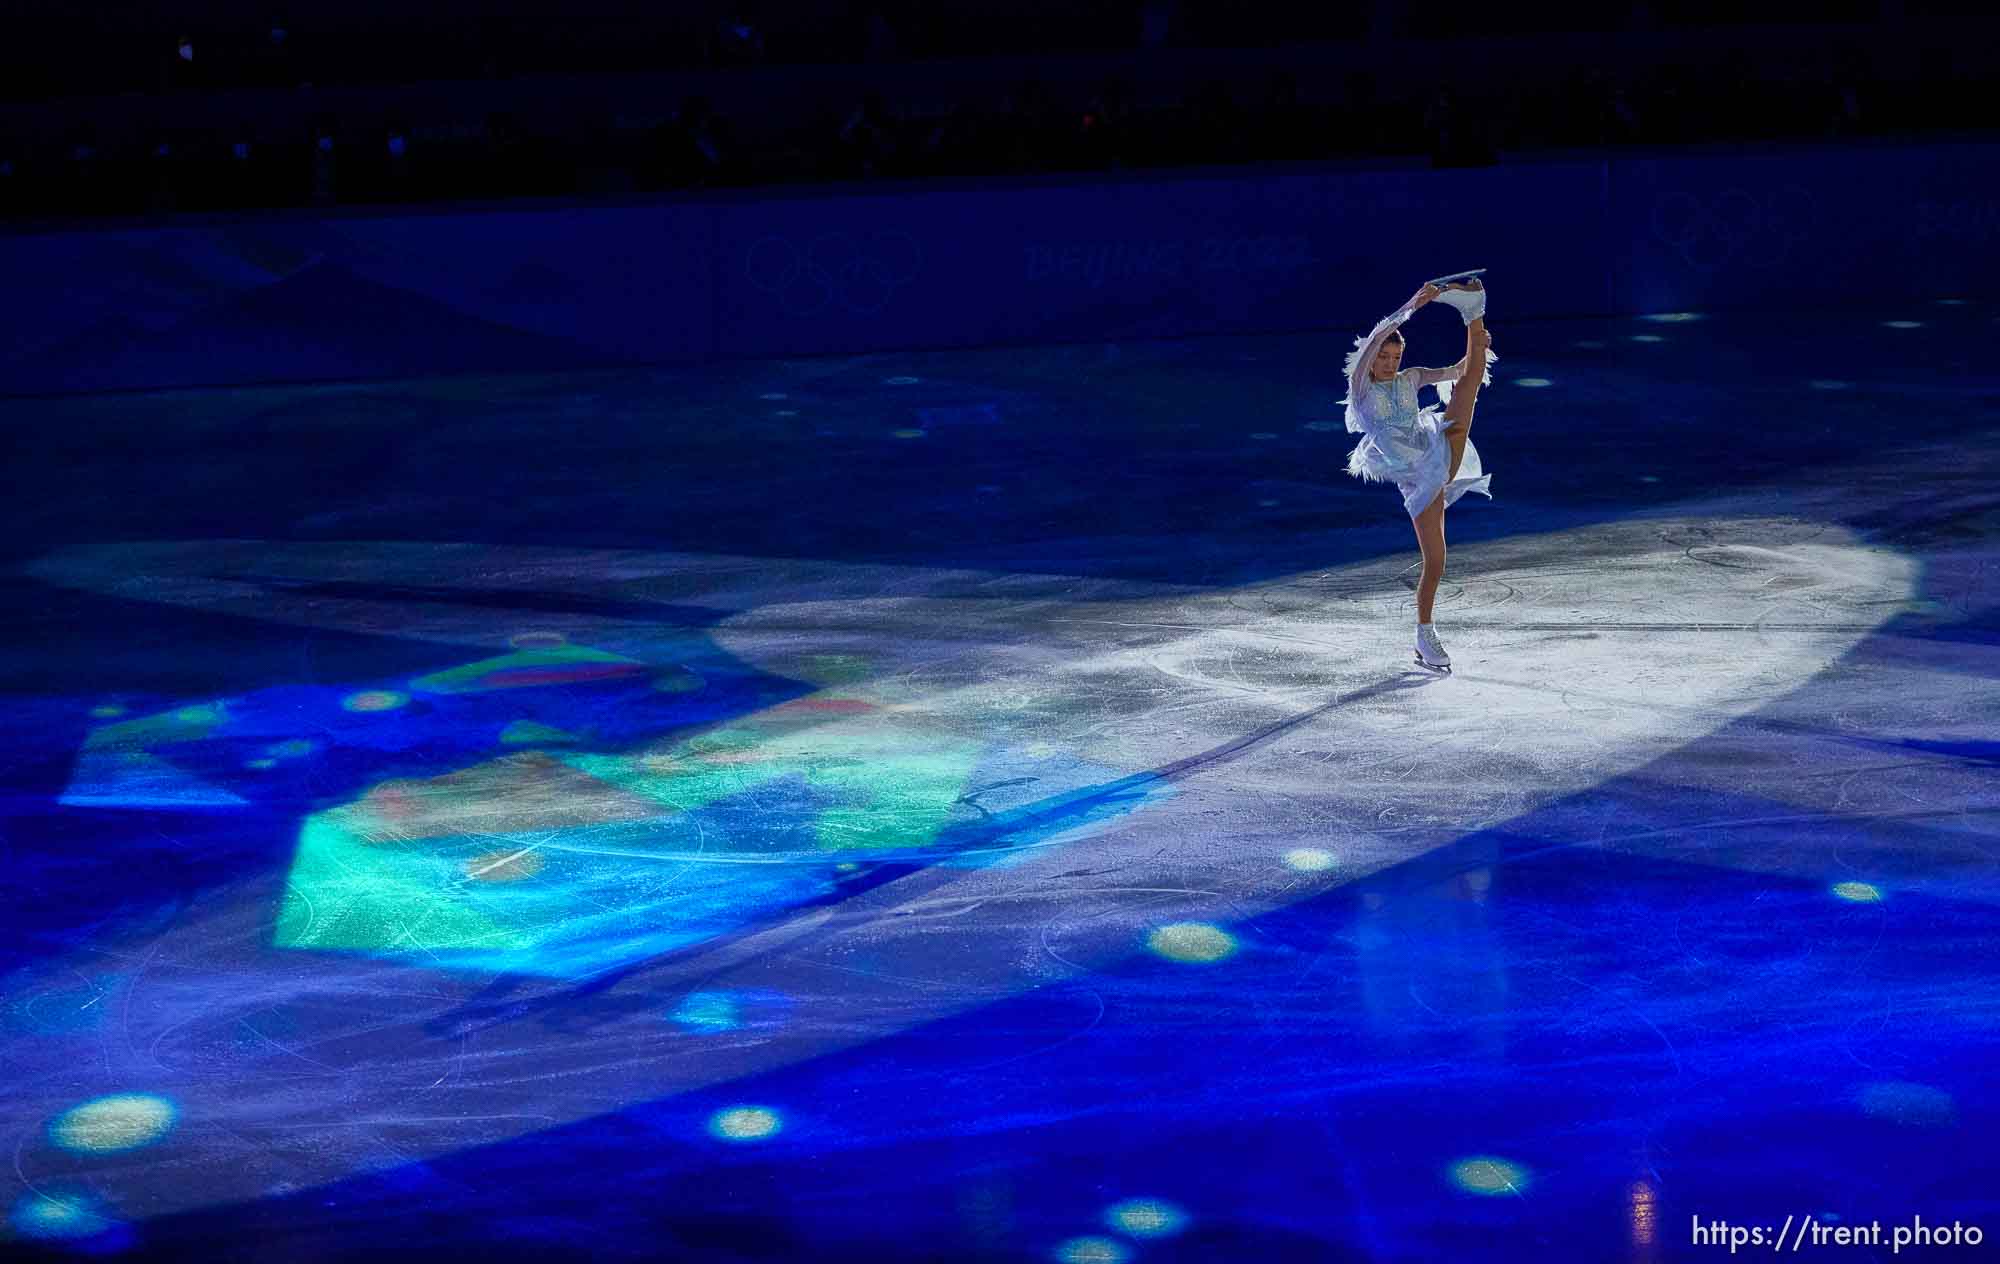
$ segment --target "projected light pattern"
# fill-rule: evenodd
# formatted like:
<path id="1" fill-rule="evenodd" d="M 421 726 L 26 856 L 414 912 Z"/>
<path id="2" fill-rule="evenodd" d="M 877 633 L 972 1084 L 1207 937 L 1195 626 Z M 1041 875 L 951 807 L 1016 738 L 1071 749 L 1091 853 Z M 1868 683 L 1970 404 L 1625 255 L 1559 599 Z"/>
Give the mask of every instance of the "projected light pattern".
<path id="1" fill-rule="evenodd" d="M 1949 1093 L 1928 1085 L 1896 1081 L 1866 1083 L 1855 1091 L 1854 1100 L 1863 1112 L 1872 1117 L 1915 1128 L 1939 1129 L 1951 1127 L 1958 1122 L 1957 1104 Z"/>
<path id="2" fill-rule="evenodd" d="M 785 910 L 835 898 L 856 876 L 854 862 L 986 865 L 1121 814 L 1167 791 L 1150 783 L 1117 795 L 1067 794 L 1116 776 L 1075 762 L 1024 781 L 1007 771 L 1025 756 L 899 718 L 860 697 L 798 696 L 801 686 L 748 671 L 700 641 L 679 662 L 658 664 L 540 632 L 516 635 L 512 651 L 414 677 L 405 688 L 374 687 L 345 693 L 287 687 L 108 723 L 90 733 L 63 802 L 83 807 L 242 809 L 309 784 L 323 794 L 330 775 L 360 778 L 371 765 L 411 767 L 413 754 L 447 743 L 483 759 L 431 776 L 396 776 L 304 818 L 272 942 L 283 948 L 369 953 L 434 968 L 575 977 L 736 932 Z M 861 680 L 867 664 L 853 655 L 820 654 L 811 663 L 822 680 Z M 976 815 L 960 803 L 975 780 L 1007 786 Z M 286 736 L 307 724 L 321 737 Z M 488 745 L 465 747 L 482 730 Z"/>
<path id="3" fill-rule="evenodd" d="M 767 1140 L 781 1132 L 783 1124 L 781 1116 L 774 1110 L 759 1106 L 739 1106 L 718 1111 L 709 1121 L 709 1132 L 717 1138 L 734 1142 L 755 1142 Z"/>
<path id="4" fill-rule="evenodd" d="M 1208 964 L 1224 960 L 1236 953 L 1237 945 L 1233 936 L 1218 927 L 1200 923 L 1177 923 L 1158 928 L 1148 936 L 1147 943 L 1154 953 L 1169 960 L 1193 964 Z"/>
<path id="5" fill-rule="evenodd" d="M 1104 1219 L 1108 1227 L 1129 1236 L 1142 1239 L 1170 1237 L 1184 1231 L 1188 1222 L 1188 1215 L 1174 1204 L 1159 1199 L 1139 1198 L 1124 1201 L 1107 1208 Z"/>
<path id="6" fill-rule="evenodd" d="M 470 762 L 505 750 L 607 743 L 625 745 L 799 696 L 805 686 L 750 670 L 721 654 L 703 637 L 687 637 L 664 647 L 679 661 L 649 664 L 536 634 L 526 648 L 385 687 L 352 689 L 280 685 L 224 701 L 174 708 L 98 726 L 88 734 L 62 799 L 65 804 L 99 807 L 241 808 L 257 802 L 284 801 L 309 785 L 317 797 L 348 787 L 361 793 L 381 770 L 432 768 L 442 752 Z"/>
<path id="7" fill-rule="evenodd" d="M 1052 1257 L 1061 1264 L 1122 1264 L 1131 1258 L 1131 1249 L 1114 1239 L 1098 1236 L 1087 1236 L 1067 1240 L 1057 1246 Z"/>
<path id="8" fill-rule="evenodd" d="M 89 1193 L 57 1190 L 26 1196 L 15 1204 L 8 1221 L 18 1233 L 29 1239 L 54 1240 L 80 1240 L 121 1234 L 123 1227 L 105 1208 L 101 1200 Z M 110 1250 L 123 1245 L 122 1241 L 115 1240 L 104 1243 Z"/>
<path id="9" fill-rule="evenodd" d="M 1002 751 L 887 721 L 860 700 L 809 698 L 693 737 L 619 754 L 526 752 L 435 778 L 381 783 L 351 805 L 314 814 L 304 825 L 273 942 L 282 947 L 375 953 L 433 967 L 574 977 L 727 934 L 761 918 L 836 895 L 855 856 L 878 861 L 984 864 L 1154 798 L 1163 788 L 1054 814 L 991 812 L 974 826 L 952 829 L 961 797 L 973 780 L 1008 781 L 981 771 Z"/>
<path id="10" fill-rule="evenodd" d="M 733 990 L 691 992 L 668 1015 L 669 1020 L 682 1030 L 697 1034 L 718 1034 L 726 1032 L 768 1030 L 782 1026 L 791 1007 L 789 999 L 781 994 L 765 990 L 733 989 Z"/>
<path id="11" fill-rule="evenodd" d="M 412 680 L 412 689 L 426 694 L 453 694 L 630 679 L 649 674 L 648 664 L 625 656 L 579 646 L 565 645 L 544 648 L 528 648 Z"/>
<path id="12" fill-rule="evenodd" d="M 1520 1193 L 1530 1183 L 1527 1171 L 1519 1165 L 1504 1159 L 1486 1156 L 1463 1159 L 1451 1167 L 1451 1180 L 1461 1189 L 1471 1193 L 1487 1196 L 1496 1196 Z"/>
<path id="13" fill-rule="evenodd" d="M 1331 852 L 1321 848 L 1303 847 L 1287 851 L 1283 858 L 1285 864 L 1292 869 L 1302 872 L 1324 872 L 1337 867 L 1337 857 Z"/>
<path id="14" fill-rule="evenodd" d="M 80 1153 L 108 1153 L 140 1148 L 162 1139 L 172 1127 L 177 1113 L 172 1103 L 163 1098 L 145 1094 L 125 1094 L 100 1098 L 71 1109 L 50 1123 L 50 1137 L 63 1148 Z"/>
<path id="15" fill-rule="evenodd" d="M 341 704 L 351 711 L 362 713 L 374 713 L 392 711 L 407 705 L 409 700 L 407 695 L 398 691 L 380 690 L 368 690 L 349 695 Z"/>

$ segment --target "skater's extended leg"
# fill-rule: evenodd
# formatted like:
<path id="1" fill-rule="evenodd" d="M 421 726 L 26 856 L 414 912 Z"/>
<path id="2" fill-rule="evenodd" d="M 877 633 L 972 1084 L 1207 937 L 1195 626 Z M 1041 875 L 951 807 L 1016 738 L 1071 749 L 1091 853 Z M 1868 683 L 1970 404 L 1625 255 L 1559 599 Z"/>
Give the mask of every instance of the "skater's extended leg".
<path id="1" fill-rule="evenodd" d="M 1434 598 L 1445 568 L 1446 546 L 1443 523 L 1445 506 L 1441 493 L 1427 508 L 1412 519 L 1422 554 L 1423 561 L 1417 592 L 1418 623 L 1431 623 Z"/>
<path id="2" fill-rule="evenodd" d="M 1483 317 L 1473 321 L 1467 328 L 1467 347 L 1464 372 L 1452 390 L 1450 400 L 1446 407 L 1447 424 L 1443 432 L 1450 448 L 1449 478 L 1455 478 L 1461 465 L 1477 397 L 1486 372 L 1485 356 L 1490 340 Z"/>

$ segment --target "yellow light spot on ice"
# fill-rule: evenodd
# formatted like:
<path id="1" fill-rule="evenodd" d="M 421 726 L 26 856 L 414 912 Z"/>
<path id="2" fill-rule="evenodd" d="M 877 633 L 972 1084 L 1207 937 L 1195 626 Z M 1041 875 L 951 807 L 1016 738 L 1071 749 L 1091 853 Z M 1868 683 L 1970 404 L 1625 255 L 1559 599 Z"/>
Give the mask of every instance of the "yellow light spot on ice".
<path id="1" fill-rule="evenodd" d="M 775 1111 L 761 1107 L 734 1107 L 717 1112 L 710 1120 L 709 1129 L 714 1136 L 731 1141 L 747 1141 L 762 1140 L 776 1134 L 781 1128 L 781 1120 Z"/>
<path id="2" fill-rule="evenodd" d="M 1653 1188 L 1644 1182 L 1635 1182 L 1628 1190 L 1632 1238 L 1635 1246 L 1651 1246 L 1656 1241 L 1658 1221 L 1657 1199 Z"/>
<path id="3" fill-rule="evenodd" d="M 1283 858 L 1285 864 L 1292 869 L 1302 872 L 1320 872 L 1334 868 L 1338 861 L 1332 852 L 1318 848 L 1298 848 L 1287 852 Z"/>
<path id="4" fill-rule="evenodd" d="M 138 1148 L 156 1142 L 171 1129 L 176 1116 L 175 1106 L 164 1098 L 147 1094 L 123 1094 L 96 1099 L 73 1108 L 55 1119 L 49 1126 L 50 1135 L 62 1148 L 81 1153 L 110 1153 Z"/>
<path id="5" fill-rule="evenodd" d="M 926 430 L 911 428 L 906 428 L 893 431 L 894 437 L 901 439 L 914 439 L 926 437 Z"/>
<path id="6" fill-rule="evenodd" d="M 1544 388 L 1553 384 L 1551 379 L 1536 377 L 1527 377 L 1525 378 L 1515 379 L 1515 385 L 1532 388 Z"/>
<path id="7" fill-rule="evenodd" d="M 1237 947 L 1235 939 L 1220 928 L 1204 923 L 1174 923 L 1155 929 L 1148 938 L 1148 945 L 1156 954 L 1174 961 L 1203 964 L 1216 962 L 1233 955 Z"/>
<path id="8" fill-rule="evenodd" d="M 1831 888 L 1832 894 L 1841 899 L 1851 902 L 1879 902 L 1883 897 L 1880 889 L 1871 884 L 1854 881 L 1835 883 Z"/>
<path id="9" fill-rule="evenodd" d="M 93 708 L 89 714 L 94 718 L 106 719 L 119 717 L 126 714 L 126 707 L 114 704 L 107 704 Z"/>
<path id="10" fill-rule="evenodd" d="M 1883 321 L 1884 326 L 1897 329 L 1912 329 L 1924 327 L 1924 322 L 1904 320 Z"/>

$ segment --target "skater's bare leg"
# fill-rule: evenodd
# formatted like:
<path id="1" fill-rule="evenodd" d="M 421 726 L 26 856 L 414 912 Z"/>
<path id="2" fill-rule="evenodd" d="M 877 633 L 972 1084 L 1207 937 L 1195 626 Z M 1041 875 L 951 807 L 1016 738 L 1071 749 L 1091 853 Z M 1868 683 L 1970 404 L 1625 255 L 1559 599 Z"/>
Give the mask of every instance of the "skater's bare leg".
<path id="1" fill-rule="evenodd" d="M 1447 424 L 1443 432 L 1450 449 L 1448 479 L 1455 478 L 1462 462 L 1476 401 L 1486 371 L 1485 354 L 1491 341 L 1482 316 L 1467 327 L 1467 347 L 1464 372 L 1453 389 L 1446 411 Z"/>
<path id="2" fill-rule="evenodd" d="M 1445 568 L 1446 546 L 1443 523 L 1445 507 L 1441 492 L 1431 505 L 1412 519 L 1422 554 L 1423 562 L 1417 592 L 1418 623 L 1431 623 L 1434 598 Z"/>

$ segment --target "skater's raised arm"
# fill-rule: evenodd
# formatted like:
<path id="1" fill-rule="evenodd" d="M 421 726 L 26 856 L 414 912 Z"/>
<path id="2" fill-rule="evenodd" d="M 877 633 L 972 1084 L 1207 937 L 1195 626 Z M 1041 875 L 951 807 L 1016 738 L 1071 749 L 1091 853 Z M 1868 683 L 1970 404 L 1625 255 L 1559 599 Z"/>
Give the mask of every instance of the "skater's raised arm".
<path id="1" fill-rule="evenodd" d="M 1438 287 L 1427 284 L 1419 289 L 1402 307 L 1382 320 L 1364 337 L 1355 339 L 1355 350 L 1349 353 L 1345 368 L 1348 381 L 1348 393 L 1345 401 L 1347 428 L 1352 433 L 1362 433 L 1358 402 L 1365 396 L 1367 376 L 1376 355 L 1389 334 L 1412 316 L 1416 310 L 1434 299 L 1441 291 Z"/>

